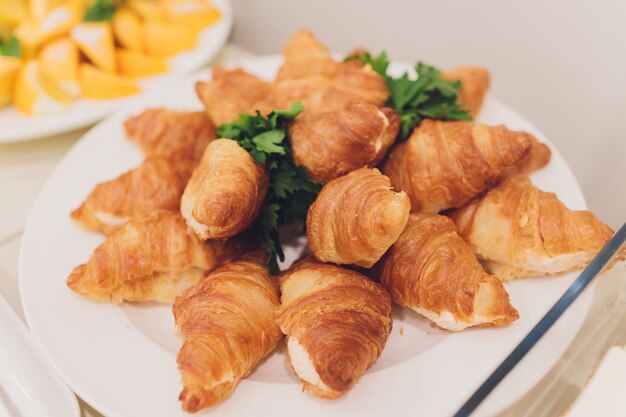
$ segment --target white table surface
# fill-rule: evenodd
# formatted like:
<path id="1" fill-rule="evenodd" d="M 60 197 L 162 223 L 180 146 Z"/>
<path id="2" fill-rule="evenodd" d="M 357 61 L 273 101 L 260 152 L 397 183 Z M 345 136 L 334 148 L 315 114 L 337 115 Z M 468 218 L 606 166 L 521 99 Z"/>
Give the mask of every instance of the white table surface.
<path id="1" fill-rule="evenodd" d="M 39 191 L 52 171 L 69 149 L 89 128 L 58 135 L 20 143 L 0 145 L 0 193 L 2 200 L 0 211 L 0 293 L 16 311 L 20 317 L 24 319 L 18 288 L 18 256 L 22 232 L 32 205 Z M 225 64 L 253 55 L 253 54 L 233 44 L 228 44 L 210 65 Z M 101 415 L 81 401 L 81 411 L 83 416 L 97 417 Z"/>

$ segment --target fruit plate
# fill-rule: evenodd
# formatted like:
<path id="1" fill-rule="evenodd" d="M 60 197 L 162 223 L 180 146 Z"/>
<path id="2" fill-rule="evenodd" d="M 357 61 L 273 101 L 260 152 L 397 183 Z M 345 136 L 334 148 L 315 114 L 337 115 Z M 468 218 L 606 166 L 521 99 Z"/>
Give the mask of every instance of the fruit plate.
<path id="1" fill-rule="evenodd" d="M 170 306 L 153 303 L 113 305 L 95 303 L 74 294 L 64 284 L 73 267 L 86 261 L 94 248 L 104 240 L 102 236 L 81 230 L 70 221 L 69 212 L 78 205 L 96 183 L 109 179 L 139 164 L 143 158 L 138 148 L 124 138 L 122 125 L 125 118 L 150 106 L 165 106 L 187 110 L 201 109 L 201 105 L 192 89 L 196 80 L 209 78 L 211 72 L 203 71 L 139 99 L 99 123 L 71 149 L 44 186 L 32 210 L 23 235 L 19 265 L 21 296 L 26 317 L 33 334 L 54 367 L 76 393 L 108 417 L 165 416 L 183 416 L 177 397 L 181 387 L 175 357 L 179 343 Z M 506 284 L 513 304 L 520 311 L 521 319 L 507 328 L 470 329 L 456 334 L 437 329 L 410 311 L 396 308 L 392 333 L 382 356 L 347 396 L 335 401 L 321 400 L 304 393 L 287 361 L 284 347 L 280 348 L 259 365 L 225 402 L 203 414 L 214 416 L 291 416 L 296 409 L 299 416 L 341 416 L 420 415 L 432 417 L 451 415 L 525 335 L 573 281 L 575 274 L 533 279 Z M 514 401 L 531 388 L 555 363 L 575 336 L 590 305 L 589 291 L 571 308 L 579 310 L 557 323 L 537 346 L 483 405 L 478 415 L 492 415 Z M 534 183 L 546 190 L 553 191 L 571 208 L 584 209 L 585 202 L 575 178 L 559 153 L 538 130 L 514 111 L 494 98 L 488 97 L 479 120 L 491 124 L 503 123 L 511 128 L 527 130 L 548 143 L 554 153 L 550 164 L 532 176 Z M 282 61 L 279 56 L 242 60 L 239 65 L 262 78 L 271 79 Z M 298 247 L 287 247 L 286 265 L 298 256 Z M 394 64 L 391 70 L 401 70 L 410 67 Z"/>
<path id="2" fill-rule="evenodd" d="M 24 141 L 53 135 L 73 130 L 90 125 L 142 95 L 140 92 L 136 95 L 117 99 L 99 100 L 79 98 L 72 103 L 69 108 L 59 113 L 39 116 L 28 116 L 24 115 L 11 106 L 0 109 L 0 144 L 5 143 Z M 198 37 L 197 46 L 194 50 L 180 53 L 167 60 L 170 69 L 167 73 L 152 77 L 140 79 L 138 83 L 143 92 L 160 89 L 162 85 L 167 85 L 184 76 L 199 69 L 210 62 L 220 51 L 226 42 L 231 30 L 233 22 L 233 11 L 229 0 L 213 0 L 214 6 L 220 10 L 221 18 L 216 23 L 201 32 Z"/>

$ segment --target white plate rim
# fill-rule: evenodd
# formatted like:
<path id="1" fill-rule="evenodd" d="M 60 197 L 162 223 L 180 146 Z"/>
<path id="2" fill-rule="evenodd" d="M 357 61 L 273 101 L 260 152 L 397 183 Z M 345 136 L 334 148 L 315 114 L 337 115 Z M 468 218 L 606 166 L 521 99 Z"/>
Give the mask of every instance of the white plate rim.
<path id="1" fill-rule="evenodd" d="M 102 411 L 111 416 L 119 416 L 127 414 L 113 412 L 107 405 L 102 403 L 93 395 L 72 382 L 70 377 L 64 372 L 61 366 L 48 353 L 42 340 L 40 340 L 36 325 L 33 321 L 33 316 L 30 308 L 30 304 L 24 290 L 25 282 L 23 278 L 26 260 L 24 254 L 24 248 L 29 240 L 31 235 L 32 212 L 41 204 L 42 196 L 62 166 L 64 161 L 80 150 L 86 140 L 81 139 L 67 154 L 63 160 L 55 170 L 44 186 L 33 207 L 25 228 L 20 253 L 19 265 L 20 283 L 20 292 L 27 322 L 32 325 L 35 339 L 55 368 L 72 389 L 98 410 Z M 561 170 L 565 175 L 573 180 L 574 188 L 569 190 L 572 194 L 572 198 L 577 201 L 575 208 L 580 209 L 586 208 L 586 204 L 579 186 L 571 170 L 567 165 L 558 151 L 551 144 L 550 146 L 553 152 L 553 161 L 558 161 Z M 241 399 L 244 392 L 251 398 L 262 401 L 255 389 L 251 389 L 250 386 L 256 386 L 258 389 L 258 382 L 254 381 L 244 381 L 235 393 Z M 509 107 L 490 97 L 486 101 L 495 103 L 507 112 L 510 112 L 524 122 L 530 132 L 537 134 L 540 139 L 545 140 L 550 144 L 545 138 L 533 125 L 513 111 Z M 264 57 L 248 58 L 228 66 L 240 65 L 247 67 L 254 67 L 255 63 L 269 61 L 275 61 L 280 58 L 277 56 L 266 56 Z M 141 103 L 135 103 L 109 116 L 98 125 L 88 132 L 85 137 L 89 137 L 90 133 L 98 128 L 98 126 L 105 125 L 110 121 L 118 118 L 120 114 L 127 114 L 128 108 L 135 107 Z M 201 78 L 205 78 L 210 74 L 210 70 L 204 70 L 186 78 L 187 80 Z M 364 385 L 363 381 L 375 379 L 372 377 L 365 378 L 359 385 Z M 395 371 L 388 374 L 394 375 L 400 367 L 394 366 Z M 380 385 L 380 381 L 370 381 L 376 386 Z M 153 93 L 145 97 L 142 101 L 148 100 Z M 520 396 L 510 399 L 509 403 L 511 403 Z M 317 404 L 314 398 L 309 405 Z M 535 379 L 538 381 L 545 372 Z M 283 390 L 285 394 L 293 389 L 289 390 Z M 591 292 L 587 290 L 587 295 Z M 582 324 L 582 318 L 579 323 Z"/>

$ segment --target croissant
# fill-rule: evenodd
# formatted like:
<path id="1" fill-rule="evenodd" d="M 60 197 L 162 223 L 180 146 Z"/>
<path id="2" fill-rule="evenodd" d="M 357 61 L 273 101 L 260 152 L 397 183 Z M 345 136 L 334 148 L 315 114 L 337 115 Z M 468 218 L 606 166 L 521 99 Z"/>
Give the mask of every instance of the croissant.
<path id="1" fill-rule="evenodd" d="M 521 160 L 519 164 L 514 167 L 508 175 L 520 174 L 527 175 L 538 170 L 548 164 L 551 158 L 551 152 L 547 145 L 538 141 L 534 136 L 530 135 L 528 137 L 531 143 L 530 150 L 525 157 Z"/>
<path id="2" fill-rule="evenodd" d="M 79 208 L 71 212 L 71 217 L 81 226 L 89 230 L 97 231 L 109 234 L 132 217 L 140 217 L 148 214 L 157 209 L 179 210 L 181 196 L 195 166 L 195 162 L 187 160 L 172 161 L 158 157 L 147 159 L 138 167 L 131 170 L 112 180 L 101 183 L 96 186 Z"/>
<path id="3" fill-rule="evenodd" d="M 360 273 L 330 264 L 322 264 L 308 257 L 296 264 L 281 277 L 281 305 L 276 312 L 276 320 L 282 330 L 288 337 L 287 347 L 292 367 L 302 381 L 305 390 L 314 395 L 325 398 L 337 398 L 348 392 L 380 355 L 385 345 L 392 326 L 390 297 L 383 288 Z"/>
<path id="4" fill-rule="evenodd" d="M 374 264 L 397 239 L 406 224 L 410 211 L 410 201 L 404 192 L 394 193 L 389 180 L 376 169 L 362 168 L 331 181 L 324 186 L 309 209 L 306 222 L 308 243 L 312 254 L 320 261 L 341 264 L 352 264 L 368 268 Z"/>
<path id="5" fill-rule="evenodd" d="M 273 97 L 273 86 L 240 68 L 228 69 L 218 67 L 213 70 L 212 82 L 197 82 L 195 88 L 197 94 L 212 119 L 218 126 L 236 120 L 241 113 L 254 114 L 258 109 L 263 115 L 274 109 Z"/>
<path id="6" fill-rule="evenodd" d="M 368 64 L 364 66 L 356 61 L 340 62 L 337 73 L 329 89 L 324 96 L 319 109 L 327 111 L 344 108 L 352 104 L 359 103 L 369 103 L 380 107 L 384 105 L 389 96 L 389 91 L 383 77 L 372 69 Z"/>
<path id="7" fill-rule="evenodd" d="M 88 262 L 75 268 L 67 280 L 67 284 L 74 292 L 96 301 L 119 303 L 123 301 L 150 301 L 171 302 L 178 293 L 202 280 L 206 272 L 232 259 L 246 249 L 247 239 L 238 237 L 227 241 L 215 240 L 204 242 L 195 236 L 187 233 L 185 223 L 179 213 L 172 211 L 158 210 L 145 217 L 132 219 L 116 230 L 93 252 Z"/>
<path id="8" fill-rule="evenodd" d="M 336 63 L 325 46 L 320 43 L 309 30 L 300 30 L 292 38 L 283 49 L 284 62 L 277 74 L 275 85 L 275 99 L 278 107 L 287 108 L 292 103 L 298 101 L 304 104 L 305 114 L 312 114 L 324 111 L 338 110 L 356 103 L 369 103 L 379 106 L 383 105 L 390 94 L 383 78 L 368 66 L 364 66 L 356 62 Z"/>
<path id="9" fill-rule="evenodd" d="M 269 177 L 265 168 L 259 164 L 235 141 L 228 139 L 217 139 L 208 146 L 198 166 L 193 173 L 184 191 L 181 202 L 181 212 L 190 227 L 203 239 L 210 239 L 231 237 L 247 228 L 259 213 L 269 185 Z"/>
<path id="10" fill-rule="evenodd" d="M 441 74 L 443 78 L 452 81 L 461 81 L 461 86 L 459 93 L 459 103 L 468 110 L 473 117 L 477 116 L 482 106 L 486 93 L 490 86 L 490 78 L 489 73 L 486 69 L 478 67 L 462 67 L 451 70 L 445 71 Z"/>
<path id="11" fill-rule="evenodd" d="M 483 196 L 474 200 L 465 207 L 454 212 L 452 216 L 458 227 L 462 236 L 467 240 L 487 270 L 504 279 L 559 273 L 582 268 L 588 263 L 613 235 L 613 231 L 588 211 L 576 211 L 568 209 L 553 193 L 541 191 L 533 185 L 527 177 L 515 176 L 506 180 Z"/>
<path id="12" fill-rule="evenodd" d="M 379 163 L 395 140 L 399 127 L 400 120 L 398 114 L 390 108 L 382 108 L 369 104 L 356 104 L 345 109 L 315 114 L 305 118 L 297 118 L 290 127 L 290 140 L 295 164 L 305 166 L 309 178 L 324 183 L 364 166 L 373 167 Z"/>
<path id="13" fill-rule="evenodd" d="M 387 160 L 382 167 L 382 172 L 390 178 L 394 188 L 405 191 L 411 199 L 412 210 L 434 213 L 453 207 L 463 206 L 475 196 L 493 184 L 514 167 L 526 156 L 530 148 L 529 134 L 522 132 L 514 132 L 501 125 L 494 127 L 467 122 L 455 121 L 424 120 L 405 143 L 400 143 L 393 148 Z"/>
<path id="14" fill-rule="evenodd" d="M 147 157 L 162 157 L 175 160 L 199 160 L 209 142 L 215 138 L 215 127 L 212 121 L 205 112 L 186 112 L 174 111 L 163 108 L 154 108 L 146 110 L 139 115 L 128 118 L 124 123 L 124 128 L 129 139 L 139 145 Z"/>
<path id="15" fill-rule="evenodd" d="M 381 283 L 389 292 L 393 301 L 402 306 L 409 307 L 442 328 L 454 331 L 458 331 L 470 326 L 504 326 L 518 319 L 519 315 L 515 308 L 510 304 L 509 295 L 498 278 L 485 272 L 470 247 L 458 234 L 454 224 L 449 218 L 437 214 L 412 213 L 405 229 L 399 238 L 374 269 L 379 276 Z"/>
<path id="16" fill-rule="evenodd" d="M 245 255 L 238 260 L 222 267 L 209 274 L 205 280 L 187 290 L 177 297 L 172 310 L 182 339 L 182 345 L 177 355 L 178 368 L 182 376 L 183 388 L 179 398 L 185 411 L 192 412 L 218 404 L 234 390 L 238 382 L 252 371 L 259 361 L 273 351 L 282 335 L 274 319 L 274 313 L 279 304 L 278 291 L 267 271 L 263 253 L 257 252 Z"/>

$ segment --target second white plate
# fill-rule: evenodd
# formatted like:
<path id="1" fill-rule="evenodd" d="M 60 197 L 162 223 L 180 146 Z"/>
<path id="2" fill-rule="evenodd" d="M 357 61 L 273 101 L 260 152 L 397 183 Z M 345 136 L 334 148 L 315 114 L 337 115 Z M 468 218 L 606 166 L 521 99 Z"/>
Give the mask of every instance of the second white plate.
<path id="1" fill-rule="evenodd" d="M 57 114 L 37 116 L 27 116 L 22 114 L 12 106 L 0 109 L 0 144 L 29 140 L 50 136 L 84 127 L 94 123 L 123 106 L 138 98 L 142 93 L 138 95 L 116 99 L 98 100 L 79 98 L 74 101 L 68 109 Z M 211 61 L 220 51 L 228 38 L 233 22 L 233 14 L 230 0 L 213 0 L 214 5 L 220 10 L 221 16 L 220 20 L 199 34 L 196 49 L 178 54 L 168 60 L 170 70 L 164 74 L 139 80 L 139 84 L 144 92 L 155 90 L 197 70 Z"/>
<path id="2" fill-rule="evenodd" d="M 192 89 L 197 79 L 207 79 L 211 74 L 204 72 L 163 88 L 159 92 L 144 97 L 103 121 L 82 138 L 59 165 L 41 192 L 32 210 L 23 236 L 20 259 L 20 286 L 24 311 L 33 334 L 54 367 L 76 393 L 108 417 L 164 416 L 185 416 L 177 399 L 181 386 L 174 358 L 179 345 L 170 306 L 151 303 L 118 306 L 91 302 L 71 292 L 65 285 L 66 278 L 75 266 L 86 261 L 95 247 L 103 241 L 103 237 L 80 229 L 69 218 L 70 211 L 78 206 L 96 183 L 112 178 L 139 164 L 144 159 L 140 151 L 124 138 L 123 122 L 129 115 L 138 113 L 147 107 L 162 106 L 190 110 L 202 108 Z M 521 319 L 507 328 L 471 329 L 457 334 L 438 330 L 408 310 L 395 309 L 392 334 L 381 357 L 347 396 L 335 401 L 320 400 L 304 393 L 289 366 L 283 349 L 279 349 L 258 367 L 223 404 L 203 414 L 213 416 L 292 416 L 295 410 L 300 417 L 335 416 L 419 415 L 433 417 L 451 415 L 545 313 L 575 278 L 574 273 L 558 277 L 523 280 L 506 285 L 513 304 L 520 311 Z M 576 304 L 577 314 L 570 314 L 555 326 L 484 404 L 478 415 L 490 415 L 507 406 L 533 386 L 557 360 L 576 334 L 589 306 L 589 296 Z M 549 165 L 533 176 L 533 181 L 544 190 L 553 191 L 571 208 L 584 209 L 585 203 L 577 182 L 559 153 L 551 146 L 553 157 Z M 503 123 L 511 128 L 529 131 L 546 140 L 529 122 L 497 100 L 488 98 L 480 118 L 482 122 L 493 124 Z M 281 61 L 279 56 L 243 60 L 243 68 L 266 79 L 272 79 Z M 296 255 L 289 251 L 288 262 Z"/>

